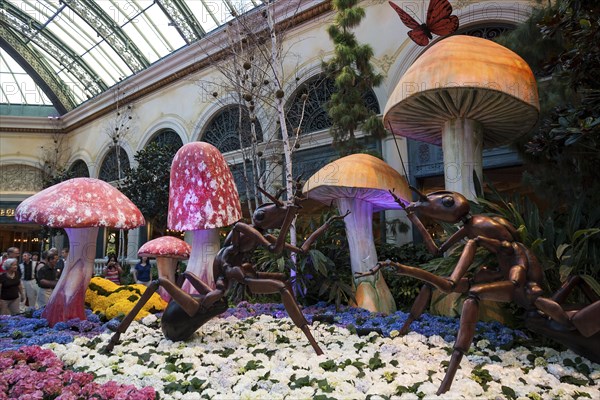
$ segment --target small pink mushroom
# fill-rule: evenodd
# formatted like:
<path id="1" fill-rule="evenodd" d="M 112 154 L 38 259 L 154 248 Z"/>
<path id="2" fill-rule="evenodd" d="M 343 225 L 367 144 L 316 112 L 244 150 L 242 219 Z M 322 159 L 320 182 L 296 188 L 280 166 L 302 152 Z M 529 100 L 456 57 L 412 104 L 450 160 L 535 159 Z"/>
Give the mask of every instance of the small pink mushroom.
<path id="1" fill-rule="evenodd" d="M 17 208 L 15 216 L 19 222 L 32 222 L 55 228 L 64 228 L 69 238 L 70 247 L 69 258 L 42 316 L 48 320 L 50 326 L 62 321 L 78 318 L 86 319 L 84 306 L 85 294 L 93 273 L 98 227 L 110 227 L 120 229 L 132 229 L 146 223 L 144 217 L 136 206 L 121 192 L 106 182 L 91 178 L 75 178 L 52 186 L 24 200 Z"/>
<path id="2" fill-rule="evenodd" d="M 189 258 L 191 249 L 190 245 L 184 241 L 175 237 L 169 236 L 164 236 L 145 243 L 138 251 L 138 257 L 155 257 L 157 261 L 157 266 L 159 277 L 166 278 L 175 284 L 175 274 L 178 260 L 184 260 Z M 168 302 L 171 297 L 161 286 L 158 292 L 164 300 Z"/>
<path id="3" fill-rule="evenodd" d="M 172 163 L 170 183 L 168 219 L 168 227 L 173 230 L 192 231 L 192 250 L 188 264 L 187 270 L 193 273 L 211 287 L 215 287 L 212 269 L 213 260 L 220 247 L 218 228 L 233 224 L 242 218 L 241 206 L 236 186 L 233 177 L 225 159 L 216 147 L 204 142 L 193 142 L 185 145 L 178 150 Z M 196 290 L 187 281 L 181 289 L 191 294 L 195 294 Z"/>

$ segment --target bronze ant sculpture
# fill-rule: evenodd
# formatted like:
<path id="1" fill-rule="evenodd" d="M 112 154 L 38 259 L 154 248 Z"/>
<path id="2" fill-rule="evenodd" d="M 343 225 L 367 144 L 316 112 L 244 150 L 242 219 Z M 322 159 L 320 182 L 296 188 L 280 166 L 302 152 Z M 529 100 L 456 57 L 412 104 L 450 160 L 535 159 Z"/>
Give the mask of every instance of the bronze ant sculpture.
<path id="1" fill-rule="evenodd" d="M 429 251 L 438 256 L 464 238 L 468 240 L 456 266 L 449 277 L 441 277 L 427 271 L 388 260 L 377 264 L 368 274 L 375 273 L 380 267 L 394 266 L 400 274 L 413 277 L 426 282 L 411 309 L 407 320 L 400 332 L 404 334 L 408 331 L 411 323 L 422 314 L 431 299 L 431 291 L 433 286 L 446 293 L 462 293 L 468 296 L 463 305 L 459 328 L 447 372 L 438 390 L 438 395 L 449 390 L 464 353 L 468 351 L 473 339 L 479 311 L 479 301 L 484 299 L 501 302 L 514 302 L 525 309 L 527 325 L 538 331 L 556 339 L 575 351 L 596 362 L 600 361 L 600 320 L 597 316 L 600 311 L 600 301 L 589 288 L 583 290 L 589 301 L 595 302 L 576 311 L 565 311 L 560 303 L 565 300 L 568 293 L 577 285 L 584 281 L 574 279 L 564 286 L 552 299 L 541 297 L 543 273 L 538 261 L 530 249 L 519 241 L 516 229 L 505 218 L 471 214 L 468 200 L 458 192 L 438 191 L 425 195 L 411 187 L 420 199 L 404 207 L 410 220 L 421 234 Z M 433 219 L 456 224 L 462 221 L 462 227 L 438 248 L 415 212 Z M 473 261 L 477 246 L 481 246 L 497 256 L 498 268 L 483 267 L 475 271 L 470 279 L 465 276 Z M 404 204 L 390 191 L 400 205 Z M 596 312 L 596 318 L 590 317 Z"/>
<path id="2" fill-rule="evenodd" d="M 164 336 L 174 341 L 186 340 L 201 326 L 213 317 L 226 311 L 228 307 L 225 296 L 233 281 L 244 284 L 254 294 L 265 294 L 280 293 L 285 307 L 294 324 L 302 330 L 317 354 L 324 354 L 310 331 L 308 322 L 302 313 L 296 300 L 285 282 L 286 278 L 284 273 L 270 273 L 257 271 L 249 261 L 256 247 L 263 246 L 276 255 L 286 250 L 305 254 L 314 242 L 335 220 L 342 219 L 348 214 L 332 217 L 310 235 L 301 247 L 294 246 L 285 242 L 290 227 L 300 208 L 301 199 L 297 197 L 293 200 L 285 203 L 259 187 L 258 189 L 273 202 L 260 205 L 255 211 L 252 217 L 252 224 L 237 222 L 226 238 L 224 244 L 215 257 L 213 264 L 213 274 L 217 288 L 212 289 L 194 274 L 189 272 L 183 273 L 184 279 L 188 279 L 200 295 L 189 295 L 168 279 L 160 278 L 150 284 L 138 302 L 117 328 L 105 350 L 109 353 L 119 341 L 120 335 L 125 332 L 139 311 L 160 285 L 173 297 L 160 319 Z M 270 229 L 280 229 L 278 238 L 265 232 Z"/>

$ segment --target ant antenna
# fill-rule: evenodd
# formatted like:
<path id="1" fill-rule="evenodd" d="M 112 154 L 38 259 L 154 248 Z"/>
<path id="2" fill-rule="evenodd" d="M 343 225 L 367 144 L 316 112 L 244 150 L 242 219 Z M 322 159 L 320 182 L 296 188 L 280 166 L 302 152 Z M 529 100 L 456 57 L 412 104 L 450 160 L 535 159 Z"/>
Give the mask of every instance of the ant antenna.
<path id="1" fill-rule="evenodd" d="M 276 197 L 275 197 L 259 186 L 257 186 L 257 189 L 270 200 L 277 206 L 279 207 L 283 207 L 284 205 L 284 203 Z"/>
<path id="2" fill-rule="evenodd" d="M 394 141 L 403 169 L 405 176 L 405 177 L 408 181 L 408 175 L 403 159 L 397 140 L 396 135 L 395 135 L 391 124 L 389 120 L 388 119 L 388 124 L 390 132 L 391 132 L 394 139 Z"/>

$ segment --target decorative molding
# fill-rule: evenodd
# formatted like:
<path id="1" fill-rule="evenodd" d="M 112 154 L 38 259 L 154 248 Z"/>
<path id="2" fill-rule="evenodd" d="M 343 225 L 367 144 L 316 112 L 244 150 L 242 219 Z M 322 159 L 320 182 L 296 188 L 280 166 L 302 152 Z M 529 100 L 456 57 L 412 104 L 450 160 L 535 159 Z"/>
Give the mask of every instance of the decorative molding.
<path id="1" fill-rule="evenodd" d="M 42 189 L 42 170 L 27 165 L 19 164 L 13 164 L 9 165 L 4 165 L 0 166 L 0 185 L 3 193 L 10 192 L 20 192 L 18 193 L 28 192 L 35 193 Z"/>

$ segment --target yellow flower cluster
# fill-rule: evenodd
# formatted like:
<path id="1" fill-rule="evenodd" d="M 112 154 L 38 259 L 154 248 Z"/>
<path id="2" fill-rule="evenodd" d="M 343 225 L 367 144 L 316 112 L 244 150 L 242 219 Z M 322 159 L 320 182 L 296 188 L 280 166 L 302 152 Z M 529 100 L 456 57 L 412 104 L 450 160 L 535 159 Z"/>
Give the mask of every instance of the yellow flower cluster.
<path id="1" fill-rule="evenodd" d="M 93 277 L 86 292 L 85 303 L 91 308 L 93 312 L 103 314 L 107 319 L 111 319 L 119 315 L 127 315 L 137 302 L 146 289 L 144 285 L 135 284 L 133 285 L 118 285 L 108 280 L 101 277 Z M 155 292 L 149 300 L 138 313 L 134 319 L 138 320 L 152 313 L 163 311 L 168 304 Z"/>

